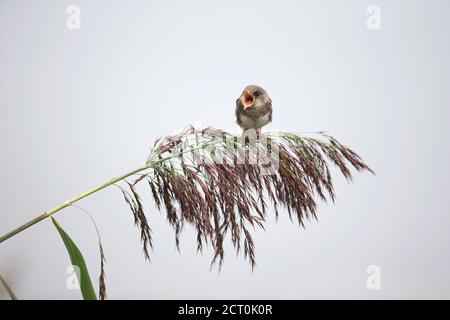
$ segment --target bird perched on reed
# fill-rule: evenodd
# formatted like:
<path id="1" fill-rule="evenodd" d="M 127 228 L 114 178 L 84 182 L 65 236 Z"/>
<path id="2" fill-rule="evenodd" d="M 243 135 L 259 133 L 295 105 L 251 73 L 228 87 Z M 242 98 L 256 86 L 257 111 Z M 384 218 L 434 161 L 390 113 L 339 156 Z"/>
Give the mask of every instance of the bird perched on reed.
<path id="1" fill-rule="evenodd" d="M 249 129 L 254 129 L 258 134 L 262 127 L 272 121 L 272 102 L 267 92 L 262 87 L 255 85 L 248 85 L 236 101 L 236 109 L 235 111 L 237 124 L 242 128 L 244 132 Z"/>

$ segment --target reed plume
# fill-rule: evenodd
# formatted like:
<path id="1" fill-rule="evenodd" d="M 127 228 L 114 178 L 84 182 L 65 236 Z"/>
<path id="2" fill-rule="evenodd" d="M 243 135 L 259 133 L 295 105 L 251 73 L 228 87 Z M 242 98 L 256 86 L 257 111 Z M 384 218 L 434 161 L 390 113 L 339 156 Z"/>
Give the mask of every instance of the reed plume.
<path id="1" fill-rule="evenodd" d="M 140 227 L 144 254 L 149 259 L 149 250 L 152 246 L 151 230 L 139 196 L 135 190 L 135 184 L 146 181 L 156 205 L 160 211 L 165 211 L 167 220 L 174 230 L 176 244 L 179 248 L 179 235 L 186 223 L 192 225 L 197 233 L 197 250 L 201 252 L 205 245 L 211 245 L 214 251 L 212 263 L 217 262 L 222 265 L 224 254 L 223 242 L 228 232 L 235 250 L 239 253 L 242 248 L 253 269 L 255 265 L 255 247 L 250 227 L 258 226 L 264 229 L 269 203 L 273 207 L 277 217 L 279 213 L 279 207 L 285 208 L 290 218 L 295 218 L 302 227 L 306 218 L 317 218 L 317 197 L 326 202 L 329 198 L 334 202 L 335 194 L 328 162 L 336 165 L 347 180 L 352 181 L 351 166 L 358 171 L 366 170 L 374 173 L 354 151 L 343 145 L 334 138 L 323 133 L 318 133 L 316 138 L 302 136 L 286 132 L 265 134 L 260 136 L 248 134 L 243 137 L 235 136 L 221 130 L 210 128 L 200 130 L 190 127 L 178 134 L 158 140 L 146 163 L 150 168 L 135 180 L 127 183 L 130 192 L 122 189 L 126 201 L 132 210 L 136 224 Z"/>
<path id="2" fill-rule="evenodd" d="M 273 207 L 276 217 L 283 207 L 291 219 L 296 219 L 301 226 L 310 218 L 317 219 L 317 200 L 334 201 L 335 195 L 329 164 L 335 165 L 347 180 L 352 181 L 351 169 L 373 172 L 356 153 L 326 133 L 317 133 L 314 137 L 284 132 L 260 134 L 249 131 L 242 136 L 236 136 L 219 129 L 209 128 L 199 129 L 188 127 L 180 133 L 158 139 L 148 157 L 145 165 L 113 179 L 87 192 L 68 200 L 0 238 L 1 242 L 80 200 L 112 185 L 119 187 L 139 229 L 145 258 L 149 259 L 153 244 L 151 222 L 145 213 L 141 198 L 136 189 L 137 184 L 146 183 L 158 209 L 165 212 L 167 220 L 174 230 L 176 245 L 179 249 L 179 236 L 186 224 L 192 225 L 196 231 L 197 250 L 201 252 L 206 245 L 213 247 L 214 255 L 211 264 L 217 262 L 221 267 L 224 257 L 224 240 L 229 233 L 235 251 L 242 252 L 253 268 L 255 264 L 255 246 L 251 233 L 253 227 L 264 228 L 269 206 Z"/>

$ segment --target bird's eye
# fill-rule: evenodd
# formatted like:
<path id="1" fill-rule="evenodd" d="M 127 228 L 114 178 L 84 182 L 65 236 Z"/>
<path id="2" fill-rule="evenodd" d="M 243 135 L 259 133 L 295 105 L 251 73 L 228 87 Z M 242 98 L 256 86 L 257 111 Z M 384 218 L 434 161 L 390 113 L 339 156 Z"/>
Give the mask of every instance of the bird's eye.
<path id="1" fill-rule="evenodd" d="M 253 93 L 254 97 L 258 97 L 261 93 L 258 91 L 256 91 Z"/>

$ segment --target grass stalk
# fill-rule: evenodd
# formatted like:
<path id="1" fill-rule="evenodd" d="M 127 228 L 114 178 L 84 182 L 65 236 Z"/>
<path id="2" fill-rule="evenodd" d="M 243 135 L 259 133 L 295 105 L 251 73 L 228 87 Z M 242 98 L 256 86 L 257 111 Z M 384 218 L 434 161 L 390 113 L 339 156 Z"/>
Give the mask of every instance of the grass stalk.
<path id="1" fill-rule="evenodd" d="M 47 211 L 31 220 L 16 228 L 12 230 L 4 235 L 0 237 L 0 243 L 27 229 L 37 223 L 49 217 L 67 207 L 99 191 L 125 179 L 131 176 L 146 170 L 165 161 L 172 159 L 181 155 L 185 153 L 195 151 L 203 148 L 207 145 L 212 144 L 211 143 L 206 143 L 201 146 L 197 146 L 184 151 L 164 158 L 158 159 L 153 159 L 153 161 L 149 162 L 144 166 L 133 170 L 126 173 L 96 187 L 86 192 L 72 198 Z"/>
<path id="2" fill-rule="evenodd" d="M 0 237 L 0 243 L 1 243 L 32 226 L 37 223 L 49 217 L 63 209 L 93 194 L 126 178 L 132 175 L 143 171 L 149 168 L 151 166 L 147 165 L 134 170 L 133 170 L 115 178 L 92 189 L 60 204 L 52 209 L 49 210 L 20 226 L 12 230 L 4 235 Z"/>

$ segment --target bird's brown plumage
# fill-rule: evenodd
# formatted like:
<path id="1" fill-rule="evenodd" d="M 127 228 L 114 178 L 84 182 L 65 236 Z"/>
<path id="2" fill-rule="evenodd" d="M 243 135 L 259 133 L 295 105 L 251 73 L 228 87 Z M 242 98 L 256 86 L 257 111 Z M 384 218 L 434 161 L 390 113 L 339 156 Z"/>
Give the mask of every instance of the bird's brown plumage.
<path id="1" fill-rule="evenodd" d="M 258 132 L 265 125 L 272 121 L 272 102 L 268 94 L 262 87 L 255 85 L 249 85 L 244 90 L 237 100 L 235 113 L 236 117 L 236 121 L 243 130 L 253 129 Z"/>

